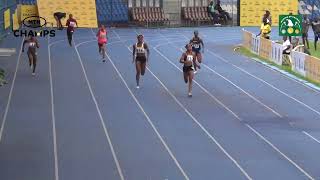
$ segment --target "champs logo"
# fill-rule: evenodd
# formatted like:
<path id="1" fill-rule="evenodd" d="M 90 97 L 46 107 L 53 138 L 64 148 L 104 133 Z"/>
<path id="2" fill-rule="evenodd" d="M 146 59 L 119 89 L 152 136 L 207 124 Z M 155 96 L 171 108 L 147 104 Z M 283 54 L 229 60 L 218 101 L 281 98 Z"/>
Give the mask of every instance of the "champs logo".
<path id="1" fill-rule="evenodd" d="M 280 15 L 279 18 L 279 35 L 282 36 L 301 36 L 302 34 L 302 19 L 301 15 Z"/>
<path id="2" fill-rule="evenodd" d="M 26 17 L 22 22 L 22 23 L 26 29 L 14 30 L 13 32 L 15 37 L 21 37 L 25 36 L 26 37 L 30 36 L 37 37 L 35 36 L 42 37 L 48 37 L 46 36 L 54 37 L 55 35 L 55 30 L 50 30 L 46 29 L 47 22 L 45 18 L 38 16 L 28 16 L 30 17 Z"/>

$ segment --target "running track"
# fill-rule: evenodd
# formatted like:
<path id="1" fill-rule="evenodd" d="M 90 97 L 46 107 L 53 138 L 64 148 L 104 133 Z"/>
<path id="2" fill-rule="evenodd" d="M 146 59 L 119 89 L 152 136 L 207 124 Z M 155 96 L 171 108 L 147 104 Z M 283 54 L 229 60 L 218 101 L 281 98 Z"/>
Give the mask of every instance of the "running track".
<path id="1" fill-rule="evenodd" d="M 182 79 L 181 66 L 178 62 L 182 48 L 191 37 L 193 29 L 189 28 L 179 29 L 109 29 L 108 61 L 103 64 L 97 51 L 97 45 L 91 29 L 79 29 L 74 35 L 75 47 L 71 48 L 67 45 L 64 32 L 58 32 L 55 38 L 40 38 L 39 60 L 36 77 L 32 77 L 25 53 L 1 59 L 0 65 L 8 71 L 9 85 L 0 88 L 0 180 L 6 180 L 173 180 L 192 179 L 199 180 L 250 179 L 280 180 L 320 179 L 320 113 L 319 92 L 284 76 L 279 73 L 249 59 L 233 52 L 233 45 L 241 43 L 240 28 L 197 28 L 205 41 L 206 48 L 202 68 L 195 78 L 192 98 L 187 98 L 187 88 Z M 151 49 L 151 56 L 149 68 L 142 80 L 140 90 L 135 89 L 135 71 L 130 50 L 132 45 L 136 40 L 136 33 L 143 33 Z M 5 47 L 14 47 L 20 50 L 22 39 L 9 36 L 0 46 Z"/>

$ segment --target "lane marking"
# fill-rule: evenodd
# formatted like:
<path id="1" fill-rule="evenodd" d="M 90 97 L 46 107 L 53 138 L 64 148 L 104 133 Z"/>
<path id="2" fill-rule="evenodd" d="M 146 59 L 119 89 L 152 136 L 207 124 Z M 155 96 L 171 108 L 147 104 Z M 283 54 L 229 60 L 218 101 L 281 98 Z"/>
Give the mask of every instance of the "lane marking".
<path id="1" fill-rule="evenodd" d="M 83 64 L 82 59 L 76 46 L 74 48 L 78 56 L 78 59 L 80 64 L 88 86 L 92 99 L 93 100 L 102 126 L 107 139 L 109 145 L 111 150 L 112 155 L 116 165 L 118 172 L 119 175 L 121 180 L 124 180 L 124 177 L 121 169 L 120 164 L 116 155 L 116 153 L 113 145 L 108 131 L 103 117 L 100 110 L 99 106 L 95 97 L 96 97 L 93 92 L 91 85 L 88 79 L 86 71 Z"/>
<path id="2" fill-rule="evenodd" d="M 25 39 L 25 37 L 24 36 L 21 42 L 19 54 L 18 54 L 16 66 L 12 82 L 7 103 L 4 114 L 2 121 L 1 127 L 0 130 L 0 144 L 2 139 L 4 129 L 6 122 L 9 109 L 11 104 L 11 100 L 15 83 L 16 77 L 17 77 L 17 73 L 19 68 L 21 56 L 22 53 L 23 43 Z"/>
<path id="3" fill-rule="evenodd" d="M 51 110 L 52 128 L 53 142 L 54 158 L 54 162 L 55 180 L 59 180 L 59 175 L 58 158 L 57 141 L 56 125 L 55 114 L 54 101 L 53 84 L 52 72 L 51 55 L 51 45 L 53 45 L 54 44 L 50 44 L 50 37 L 48 36 L 48 52 L 49 70 L 50 90 L 51 106 Z"/>
<path id="4" fill-rule="evenodd" d="M 187 109 L 173 94 L 164 84 L 147 66 L 147 69 L 152 75 L 162 86 L 175 101 L 185 112 L 200 128 L 209 138 L 210 140 L 214 142 L 225 155 L 232 161 L 243 174 L 248 180 L 252 180 L 252 179 L 248 174 L 239 164 L 223 147 L 207 130 L 192 114 L 191 112 L 187 110 Z M 127 47 L 130 52 L 132 52 L 132 50 L 128 47 Z"/>

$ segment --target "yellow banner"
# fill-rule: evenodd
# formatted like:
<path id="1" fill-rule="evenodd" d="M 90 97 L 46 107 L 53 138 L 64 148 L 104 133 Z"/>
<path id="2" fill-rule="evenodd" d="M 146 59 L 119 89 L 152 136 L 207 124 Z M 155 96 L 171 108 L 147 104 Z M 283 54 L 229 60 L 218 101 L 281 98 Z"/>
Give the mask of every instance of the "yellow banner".
<path id="1" fill-rule="evenodd" d="M 317 82 L 320 82 L 320 59 L 310 56 L 306 56 L 305 66 L 306 70 L 306 76 L 311 79 Z"/>
<path id="2" fill-rule="evenodd" d="M 38 16 L 38 9 L 36 5 L 21 5 L 20 10 L 20 22 L 24 20 L 25 18 L 33 16 Z"/>
<path id="3" fill-rule="evenodd" d="M 266 10 L 269 10 L 271 12 L 272 22 L 272 26 L 278 26 L 279 16 L 280 15 L 285 15 L 290 13 L 297 14 L 298 12 L 298 0 L 240 0 L 240 26 L 260 26 L 262 22 L 262 18 L 265 13 Z"/>
<path id="4" fill-rule="evenodd" d="M 4 25 L 5 29 L 9 28 L 11 25 L 10 10 L 11 9 L 7 9 L 4 13 Z"/>
<path id="5" fill-rule="evenodd" d="M 18 30 L 19 28 L 18 15 L 17 11 L 12 15 L 13 23 L 13 30 Z"/>
<path id="6" fill-rule="evenodd" d="M 57 1 L 47 0 L 38 0 L 37 3 L 40 16 L 46 19 L 48 23 L 53 23 L 54 26 L 56 26 L 56 22 L 53 16 L 54 12 L 62 12 L 67 13 L 66 18 L 62 19 L 62 24 L 65 25 L 68 18 L 69 14 L 73 14 L 73 17 L 77 20 L 79 28 L 80 27 L 96 28 L 97 27 L 97 23 L 96 6 L 95 0 L 61 0 Z"/>
<path id="7" fill-rule="evenodd" d="M 272 48 L 272 42 L 269 40 L 261 37 L 260 42 L 260 47 L 259 54 L 261 57 L 269 59 L 270 57 L 271 52 Z"/>

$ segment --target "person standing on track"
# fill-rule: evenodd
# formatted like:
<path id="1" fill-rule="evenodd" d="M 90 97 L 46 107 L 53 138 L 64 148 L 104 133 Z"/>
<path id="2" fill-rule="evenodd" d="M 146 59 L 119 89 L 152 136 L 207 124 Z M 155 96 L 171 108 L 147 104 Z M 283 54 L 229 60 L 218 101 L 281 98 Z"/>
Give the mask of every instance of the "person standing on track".
<path id="1" fill-rule="evenodd" d="M 105 51 L 107 40 L 107 31 L 104 25 L 101 25 L 99 30 L 96 36 L 97 36 L 98 40 L 99 53 L 102 55 L 103 61 L 103 62 L 107 61 L 105 59 L 106 52 Z"/>
<path id="2" fill-rule="evenodd" d="M 39 48 L 39 44 L 36 38 L 32 36 L 31 37 L 23 42 L 23 46 L 22 51 L 23 53 L 24 51 L 25 44 L 28 44 L 28 49 L 27 53 L 29 61 L 29 65 L 32 70 L 32 75 L 35 76 L 35 72 L 37 61 L 37 54 L 36 49 Z"/>
<path id="3" fill-rule="evenodd" d="M 185 83 L 188 83 L 188 96 L 191 97 L 192 97 L 192 85 L 194 74 L 194 69 L 193 65 L 196 60 L 196 56 L 194 52 L 192 50 L 192 45 L 190 44 L 188 44 L 184 47 L 187 49 L 186 52 L 183 53 L 180 59 L 180 63 L 184 64 L 183 67 L 183 75 Z"/>
<path id="4" fill-rule="evenodd" d="M 63 28 L 61 21 L 61 19 L 66 17 L 66 13 L 59 12 L 55 12 L 54 15 L 54 17 L 56 21 L 58 30 L 62 30 Z"/>
<path id="5" fill-rule="evenodd" d="M 70 13 L 69 18 L 66 23 L 67 29 L 67 34 L 69 45 L 72 46 L 72 39 L 75 28 L 76 27 L 78 27 L 77 21 L 74 19 L 72 13 L 71 15 Z"/>
<path id="6" fill-rule="evenodd" d="M 141 34 L 137 36 L 138 41 L 137 43 L 133 45 L 133 59 L 132 63 L 134 63 L 135 61 L 136 67 L 136 84 L 137 84 L 136 88 L 139 89 L 139 85 L 140 75 L 142 75 L 142 77 L 145 73 L 146 65 L 149 59 L 149 56 L 150 52 L 148 46 L 144 41 L 143 34 L 142 36 Z"/>
<path id="7" fill-rule="evenodd" d="M 195 53 L 196 57 L 194 65 L 194 69 L 195 69 L 194 73 L 197 73 L 197 66 L 200 69 L 201 68 L 199 64 L 200 63 L 202 62 L 202 56 L 200 51 L 201 51 L 202 48 L 202 53 L 204 53 L 204 45 L 203 40 L 197 35 L 199 35 L 198 31 L 194 31 L 194 36 L 190 41 L 191 46 L 192 44 L 192 51 Z"/>

